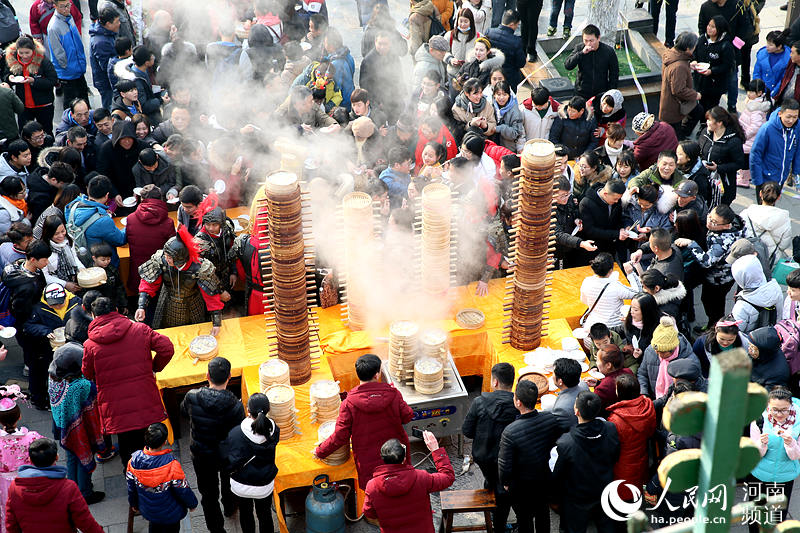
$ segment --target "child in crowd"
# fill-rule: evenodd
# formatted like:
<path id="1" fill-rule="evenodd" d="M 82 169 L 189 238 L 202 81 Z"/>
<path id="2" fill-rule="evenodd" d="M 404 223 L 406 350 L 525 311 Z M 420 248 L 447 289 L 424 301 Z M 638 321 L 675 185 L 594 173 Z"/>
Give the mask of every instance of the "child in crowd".
<path id="1" fill-rule="evenodd" d="M 8 264 L 12 263 L 20 259 L 25 259 L 25 252 L 29 243 L 33 240 L 33 232 L 29 222 L 26 220 L 12 223 L 10 228 L 6 235 L 8 242 L 3 242 L 0 246 L 0 268 L 4 268 Z"/>
<path id="2" fill-rule="evenodd" d="M 750 188 L 749 155 L 758 130 L 765 124 L 771 107 L 771 102 L 767 93 L 765 83 L 760 79 L 752 79 L 747 88 L 747 97 L 744 110 L 739 115 L 739 123 L 745 136 L 743 150 L 745 155 L 744 162 L 745 168 L 738 170 L 737 175 L 737 187 Z"/>
<path id="3" fill-rule="evenodd" d="M 589 356 L 590 364 L 595 365 L 597 352 L 610 344 L 615 344 L 622 351 L 626 345 L 625 339 L 619 333 L 612 331 L 603 323 L 598 322 L 592 325 L 589 330 L 589 338 L 591 342 L 589 346 L 590 355 Z M 625 366 L 628 367 L 627 363 Z"/>
<path id="4" fill-rule="evenodd" d="M 638 170 L 636 160 L 632 150 L 623 150 L 617 158 L 612 179 L 618 179 L 622 180 L 627 184 L 634 175 L 638 174 Z"/>
<path id="5" fill-rule="evenodd" d="M 217 197 L 213 191 L 200 205 L 194 217 L 201 220 L 201 228 L 195 236 L 195 240 L 199 246 L 201 258 L 207 259 L 214 265 L 215 273 L 221 284 L 222 290 L 221 298 L 224 303 L 231 299 L 232 282 L 230 278 L 233 273 L 230 268 L 230 264 L 227 260 L 227 255 L 231 248 L 235 237 L 233 225 L 223 209 L 217 205 Z"/>
<path id="6" fill-rule="evenodd" d="M 547 139 L 553 123 L 558 116 L 558 102 L 552 99 L 550 91 L 546 88 L 540 86 L 533 89 L 531 98 L 524 100 L 520 108 L 522 112 L 526 139 L 533 139 L 538 138 Z"/>
<path id="7" fill-rule="evenodd" d="M 424 145 L 421 155 L 423 165 L 419 173 L 419 177 L 425 178 L 429 181 L 440 181 L 443 170 L 443 165 L 446 160 L 446 151 L 443 145 L 434 141 L 430 141 Z M 421 193 L 421 189 L 416 192 Z"/>
<path id="8" fill-rule="evenodd" d="M 11 385 L 7 386 L 0 386 L 0 432 L 0 532 L 5 533 L 6 529 L 6 505 L 9 487 L 18 474 L 17 470 L 19 466 L 32 464 L 27 451 L 30 443 L 43 437 L 39 433 L 17 426 L 21 417 L 21 411 L 16 402 L 26 400 L 18 385 Z"/>
<path id="9" fill-rule="evenodd" d="M 203 194 L 200 188 L 195 185 L 188 185 L 181 190 L 179 196 L 180 205 L 177 212 L 177 219 L 178 223 L 186 227 L 191 235 L 195 236 L 200 227 L 199 220 L 195 217 L 195 213 L 199 205 L 203 199 Z"/>
<path id="10" fill-rule="evenodd" d="M 127 296 L 119 269 L 111 264 L 111 259 L 113 251 L 112 247 L 108 243 L 102 242 L 91 246 L 90 250 L 92 255 L 93 265 L 103 269 L 106 274 L 106 282 L 102 284 L 96 289 L 104 296 L 110 298 L 115 306 L 122 315 L 127 314 Z"/>
<path id="11" fill-rule="evenodd" d="M 411 154 L 408 149 L 396 147 L 389 150 L 388 157 L 389 167 L 380 174 L 379 178 L 387 185 L 390 204 L 392 209 L 401 207 L 404 199 L 407 200 L 407 191 L 408 185 L 411 179 L 410 173 L 414 167 L 414 161 Z"/>
<path id="12" fill-rule="evenodd" d="M 83 352 L 81 344 L 70 342 L 56 349 L 49 370 L 49 395 L 53 419 L 54 435 L 60 442 L 66 453 L 67 477 L 76 483 L 88 504 L 100 502 L 106 493 L 94 491 L 91 477 L 95 467 L 94 451 L 106 452 L 102 435 L 97 400 L 97 390 L 95 384 L 84 377 L 81 369 Z"/>
<path id="13" fill-rule="evenodd" d="M 554 143 L 559 143 L 565 146 L 571 159 L 576 159 L 582 154 L 594 146 L 595 139 L 594 134 L 597 127 L 597 122 L 591 111 L 587 110 L 585 98 L 578 96 L 573 96 L 566 105 L 559 109 L 558 116 L 555 120 L 549 134 L 549 140 Z"/>
<path id="14" fill-rule="evenodd" d="M 599 100 L 599 105 L 596 98 L 589 104 L 593 109 L 594 113 L 597 118 L 598 126 L 593 135 L 598 138 L 598 144 L 602 146 L 606 138 L 608 127 L 612 124 L 619 124 L 624 129 L 626 122 L 626 112 L 623 106 L 624 100 L 622 93 L 617 89 L 612 89 L 605 92 Z"/>
<path id="15" fill-rule="evenodd" d="M 150 524 L 150 532 L 172 532 L 177 533 L 180 529 L 180 521 L 187 515 L 187 510 L 192 511 L 197 507 L 198 501 L 189 485 L 179 461 L 173 454 L 167 443 L 168 431 L 164 423 L 154 423 L 147 428 L 144 434 L 145 449 L 134 452 L 127 467 L 126 472 L 129 505 L 140 513 Z"/>

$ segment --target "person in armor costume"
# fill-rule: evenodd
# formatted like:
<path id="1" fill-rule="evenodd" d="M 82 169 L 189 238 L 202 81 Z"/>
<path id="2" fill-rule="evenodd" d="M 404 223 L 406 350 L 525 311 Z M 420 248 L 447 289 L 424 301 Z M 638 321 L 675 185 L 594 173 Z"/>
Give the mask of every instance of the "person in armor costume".
<path id="1" fill-rule="evenodd" d="M 267 309 L 264 303 L 264 280 L 262 280 L 262 265 L 271 261 L 269 250 L 269 235 L 265 233 L 268 227 L 268 219 L 265 206 L 259 209 L 259 201 L 266 197 L 263 186 L 257 192 L 251 204 L 250 219 L 250 228 L 247 233 L 243 233 L 236 237 L 227 257 L 227 264 L 236 269 L 231 274 L 231 281 L 232 287 L 236 280 L 232 277 L 243 278 L 246 286 L 245 293 L 245 305 L 248 315 L 254 315 L 263 314 Z"/>
<path id="2" fill-rule="evenodd" d="M 231 279 L 231 269 L 227 256 L 236 237 L 232 221 L 227 217 L 225 212 L 218 204 L 216 193 L 212 192 L 200 205 L 196 215 L 202 224 L 201 228 L 195 235 L 195 241 L 198 245 L 201 258 L 207 259 L 214 265 L 215 271 L 221 287 L 221 299 L 224 304 L 232 298 L 230 293 L 237 278 Z"/>
<path id="3" fill-rule="evenodd" d="M 179 326 L 203 322 L 207 320 L 206 315 L 210 312 L 212 324 L 211 335 L 216 336 L 221 326 L 221 312 L 224 306 L 220 296 L 221 288 L 212 263 L 208 260 L 200 258 L 197 246 L 185 226 L 181 225 L 178 229 L 178 234 L 167 241 L 162 250 L 157 251 L 151 258 L 139 267 L 140 278 L 138 305 L 134 318 L 141 323 L 145 317 L 145 310 L 151 298 L 158 297 L 152 325 L 153 329 Z"/>

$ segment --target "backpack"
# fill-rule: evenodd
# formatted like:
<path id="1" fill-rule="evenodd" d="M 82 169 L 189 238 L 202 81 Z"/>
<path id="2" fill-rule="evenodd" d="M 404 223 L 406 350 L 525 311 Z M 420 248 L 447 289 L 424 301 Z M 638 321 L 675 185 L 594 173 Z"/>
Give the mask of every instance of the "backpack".
<path id="1" fill-rule="evenodd" d="M 0 325 L 6 327 L 13 326 L 16 321 L 11 311 L 12 294 L 5 284 L 0 281 Z"/>
<path id="2" fill-rule="evenodd" d="M 788 363 L 792 374 L 800 371 L 800 327 L 794 319 L 785 319 L 775 323 L 775 329 L 781 341 L 781 348 Z"/>
<path id="3" fill-rule="evenodd" d="M 735 302 L 743 301 L 752 307 L 758 312 L 758 315 L 755 326 L 751 329 L 757 329 L 763 327 L 770 327 L 777 322 L 777 308 L 774 306 L 765 307 L 754 304 L 746 299 L 744 296 L 750 290 L 743 290 L 734 297 Z"/>
<path id="4" fill-rule="evenodd" d="M 752 245 L 755 249 L 767 281 L 772 280 L 772 271 L 776 255 L 779 245 L 777 245 L 774 251 L 770 254 L 767 249 L 761 238 L 766 232 L 766 229 L 759 235 L 757 235 L 753 224 L 752 219 L 748 218 L 748 220 L 752 234 L 752 236 L 747 236 L 745 237 Z"/>
<path id="5" fill-rule="evenodd" d="M 235 46 L 233 50 L 224 58 L 218 62 L 212 75 L 212 84 L 217 85 L 223 82 L 229 81 L 235 77 L 236 70 L 238 69 L 240 58 L 243 50 L 241 46 Z"/>
<path id="6" fill-rule="evenodd" d="M 0 2 L 0 43 L 8 43 L 15 40 L 19 37 L 21 32 L 18 20 L 13 8 L 6 0 Z"/>
<path id="7" fill-rule="evenodd" d="M 431 22 L 429 36 L 430 37 L 437 35 L 445 35 L 446 30 L 441 21 L 437 17 L 433 16 L 430 16 Z"/>
<path id="8" fill-rule="evenodd" d="M 75 219 L 77 208 L 84 204 L 78 203 L 70 211 L 66 226 L 66 230 L 73 242 L 73 249 L 76 256 L 84 266 L 88 267 L 93 266 L 93 264 L 86 234 L 89 227 L 103 215 L 96 212 L 87 220 L 81 225 L 76 223 Z"/>

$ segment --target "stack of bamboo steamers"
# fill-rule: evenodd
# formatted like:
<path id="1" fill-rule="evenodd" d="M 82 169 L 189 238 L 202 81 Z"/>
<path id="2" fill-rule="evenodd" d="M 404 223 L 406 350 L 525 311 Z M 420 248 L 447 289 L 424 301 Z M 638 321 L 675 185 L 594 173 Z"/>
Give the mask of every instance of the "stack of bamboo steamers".
<path id="1" fill-rule="evenodd" d="M 313 304 L 313 294 L 308 293 L 314 289 L 313 254 L 306 254 L 306 230 L 304 224 L 303 206 L 298 178 L 294 173 L 278 171 L 267 178 L 265 189 L 269 218 L 268 227 L 271 261 L 264 278 L 270 305 L 268 316 L 268 326 L 275 331 L 270 337 L 273 341 L 270 355 L 276 355 L 289 365 L 290 384 L 297 385 L 307 382 L 311 378 L 312 360 L 318 361 L 318 353 L 312 354 L 312 337 L 318 343 L 318 329 L 313 322 L 317 319 L 309 309 L 309 304 Z M 307 266 L 307 259 L 312 259 L 312 267 Z"/>
<path id="2" fill-rule="evenodd" d="M 408 321 L 395 321 L 390 326 L 389 363 L 389 372 L 396 379 L 403 382 L 412 380 L 414 371 L 414 363 L 416 359 L 418 349 L 419 327 L 416 323 Z"/>
<path id="3" fill-rule="evenodd" d="M 428 294 L 441 294 L 446 293 L 451 285 L 451 280 L 455 263 L 451 258 L 455 253 L 453 246 L 455 235 L 452 226 L 453 209 L 451 191 L 446 185 L 439 183 L 431 183 L 424 188 L 421 195 L 421 211 L 417 215 L 417 229 L 421 231 L 421 254 L 420 258 L 422 287 Z"/>
<path id="4" fill-rule="evenodd" d="M 344 252 L 344 264 L 342 269 L 340 283 L 345 289 L 345 296 L 346 304 L 342 309 L 343 317 L 347 322 L 349 327 L 354 330 L 362 330 L 366 326 L 368 279 L 364 276 L 359 276 L 358 272 L 369 270 L 373 251 L 375 247 L 374 242 L 376 221 L 374 217 L 372 199 L 368 194 L 361 192 L 353 192 L 344 197 L 342 201 L 342 222 L 343 234 L 342 248 Z"/>
<path id="5" fill-rule="evenodd" d="M 295 433 L 296 427 L 296 420 L 295 395 L 294 390 L 290 385 L 276 384 L 266 389 L 265 393 L 269 400 L 270 404 L 270 410 L 268 415 L 280 429 L 280 441 L 290 439 Z"/>
<path id="6" fill-rule="evenodd" d="M 278 359 L 272 359 L 262 363 L 259 367 L 259 379 L 261 392 L 263 393 L 271 386 L 275 384 L 281 384 L 290 385 L 290 371 L 289 366 L 285 361 Z"/>
<path id="7" fill-rule="evenodd" d="M 522 165 L 517 174 L 518 180 L 514 190 L 515 208 L 512 236 L 511 258 L 516 264 L 513 276 L 506 284 L 507 292 L 504 307 L 508 319 L 504 321 L 504 342 L 510 342 L 513 347 L 520 350 L 531 350 L 537 348 L 545 331 L 542 323 L 548 317 L 550 273 L 552 269 L 555 238 L 553 234 L 553 188 L 555 160 L 554 144 L 546 140 L 536 139 L 526 143 L 522 155 Z"/>

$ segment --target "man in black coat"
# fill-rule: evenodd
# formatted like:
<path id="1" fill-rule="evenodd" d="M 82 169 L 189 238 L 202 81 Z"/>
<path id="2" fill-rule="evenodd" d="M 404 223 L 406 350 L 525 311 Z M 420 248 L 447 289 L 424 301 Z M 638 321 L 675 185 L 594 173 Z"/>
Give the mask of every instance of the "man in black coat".
<path id="1" fill-rule="evenodd" d="M 503 430 L 516 419 L 518 412 L 514 405 L 514 399 L 512 391 L 514 380 L 514 366 L 504 362 L 493 366 L 491 373 L 492 392 L 484 393 L 473 401 L 462 425 L 462 434 L 473 440 L 472 455 L 485 478 L 484 487 L 494 491 L 497 507 L 493 517 L 493 528 L 499 532 L 504 532 L 510 506 L 508 494 L 499 483 L 497 465 L 500 442 Z"/>
<path id="2" fill-rule="evenodd" d="M 542 0 L 518 0 L 517 7 L 522 23 L 521 31 L 522 43 L 527 55 L 527 61 L 533 62 L 538 59 L 536 48 L 536 44 L 538 33 L 538 20 L 543 4 Z"/>
<path id="3" fill-rule="evenodd" d="M 369 92 L 372 105 L 379 107 L 386 115 L 390 123 L 394 123 L 397 119 L 402 110 L 405 96 L 407 94 L 405 84 L 401 75 L 401 70 L 397 68 L 399 64 L 399 57 L 396 53 L 389 33 L 381 30 L 377 34 L 375 41 L 375 47 L 364 58 L 361 64 L 359 82 L 361 87 Z M 377 129 L 384 124 L 376 124 Z"/>
<path id="4" fill-rule="evenodd" d="M 601 95 L 608 90 L 617 88 L 619 79 L 619 66 L 615 51 L 609 46 L 600 41 L 600 31 L 595 25 L 589 24 L 583 30 L 582 35 L 583 43 L 576 46 L 573 52 L 565 61 L 564 65 L 568 71 L 578 67 L 575 89 L 577 94 L 587 99 L 597 95 Z"/>
<path id="5" fill-rule="evenodd" d="M 526 65 L 526 57 L 525 50 L 521 37 L 514 35 L 520 24 L 520 16 L 518 12 L 512 9 L 504 11 L 502 18 L 502 22 L 500 26 L 491 28 L 487 33 L 487 37 L 495 48 L 499 49 L 503 52 L 505 59 L 502 69 L 504 74 L 512 89 L 516 91 L 518 85 L 522 82 L 523 78 L 520 69 Z"/>
<path id="6" fill-rule="evenodd" d="M 233 428 L 239 425 L 245 416 L 243 405 L 233 393 L 226 389 L 230 378 L 231 363 L 223 357 L 215 357 L 209 362 L 207 375 L 208 387 L 189 390 L 182 403 L 182 410 L 189 416 L 191 431 L 191 440 L 190 447 L 193 464 L 197 477 L 198 489 L 201 494 L 201 502 L 208 530 L 212 533 L 221 533 L 225 531 L 223 514 L 219 509 L 220 482 L 224 515 L 229 517 L 236 511 L 236 499 L 230 489 L 230 477 L 221 472 L 221 460 L 219 446 Z"/>
<path id="7" fill-rule="evenodd" d="M 553 471 L 561 514 L 561 526 L 566 533 L 586 532 L 590 519 L 595 522 L 598 533 L 613 533 L 617 527 L 611 518 L 601 508 L 600 499 L 602 491 L 614 479 L 613 468 L 619 457 L 620 443 L 616 428 L 613 424 L 598 417 L 602 410 L 602 401 L 594 392 L 584 391 L 578 395 L 575 404 L 575 413 L 578 419 L 578 424 L 558 439 L 557 446 L 558 455 Z"/>
<path id="8" fill-rule="evenodd" d="M 73 182 L 75 177 L 72 169 L 68 164 L 61 162 L 54 162 L 49 169 L 41 167 L 30 174 L 27 181 L 28 193 L 27 203 L 29 212 L 32 220 L 36 221 L 44 210 L 51 206 L 57 194 L 64 186 Z"/>
<path id="9" fill-rule="evenodd" d="M 621 209 L 619 202 L 625 191 L 625 185 L 623 181 L 618 179 L 612 179 L 606 183 L 602 189 L 597 190 L 593 189 L 589 190 L 579 204 L 579 213 L 583 228 L 581 234 L 582 239 L 594 241 L 598 252 L 606 252 L 616 255 L 619 242 L 628 238 L 626 230 L 623 226 Z"/>
<path id="10" fill-rule="evenodd" d="M 514 405 L 520 413 L 519 418 L 507 426 L 502 434 L 498 456 L 498 466 L 499 482 L 510 495 L 511 503 L 517 518 L 519 533 L 530 533 L 534 531 L 533 524 L 535 518 L 536 524 L 535 532 L 550 531 L 550 510 L 548 506 L 551 474 L 548 464 L 550 452 L 561 432 L 556 417 L 552 413 L 536 411 L 535 407 L 538 399 L 538 388 L 532 381 L 524 380 L 518 383 L 515 390 Z"/>
<path id="11" fill-rule="evenodd" d="M 132 170 L 138 161 L 140 152 L 147 146 L 137 138 L 135 132 L 135 127 L 131 121 L 116 121 L 113 126 L 111 142 L 104 143 L 97 157 L 97 172 L 108 177 L 113 185 L 112 195 L 120 206 L 124 198 L 132 195 L 135 181 Z"/>

